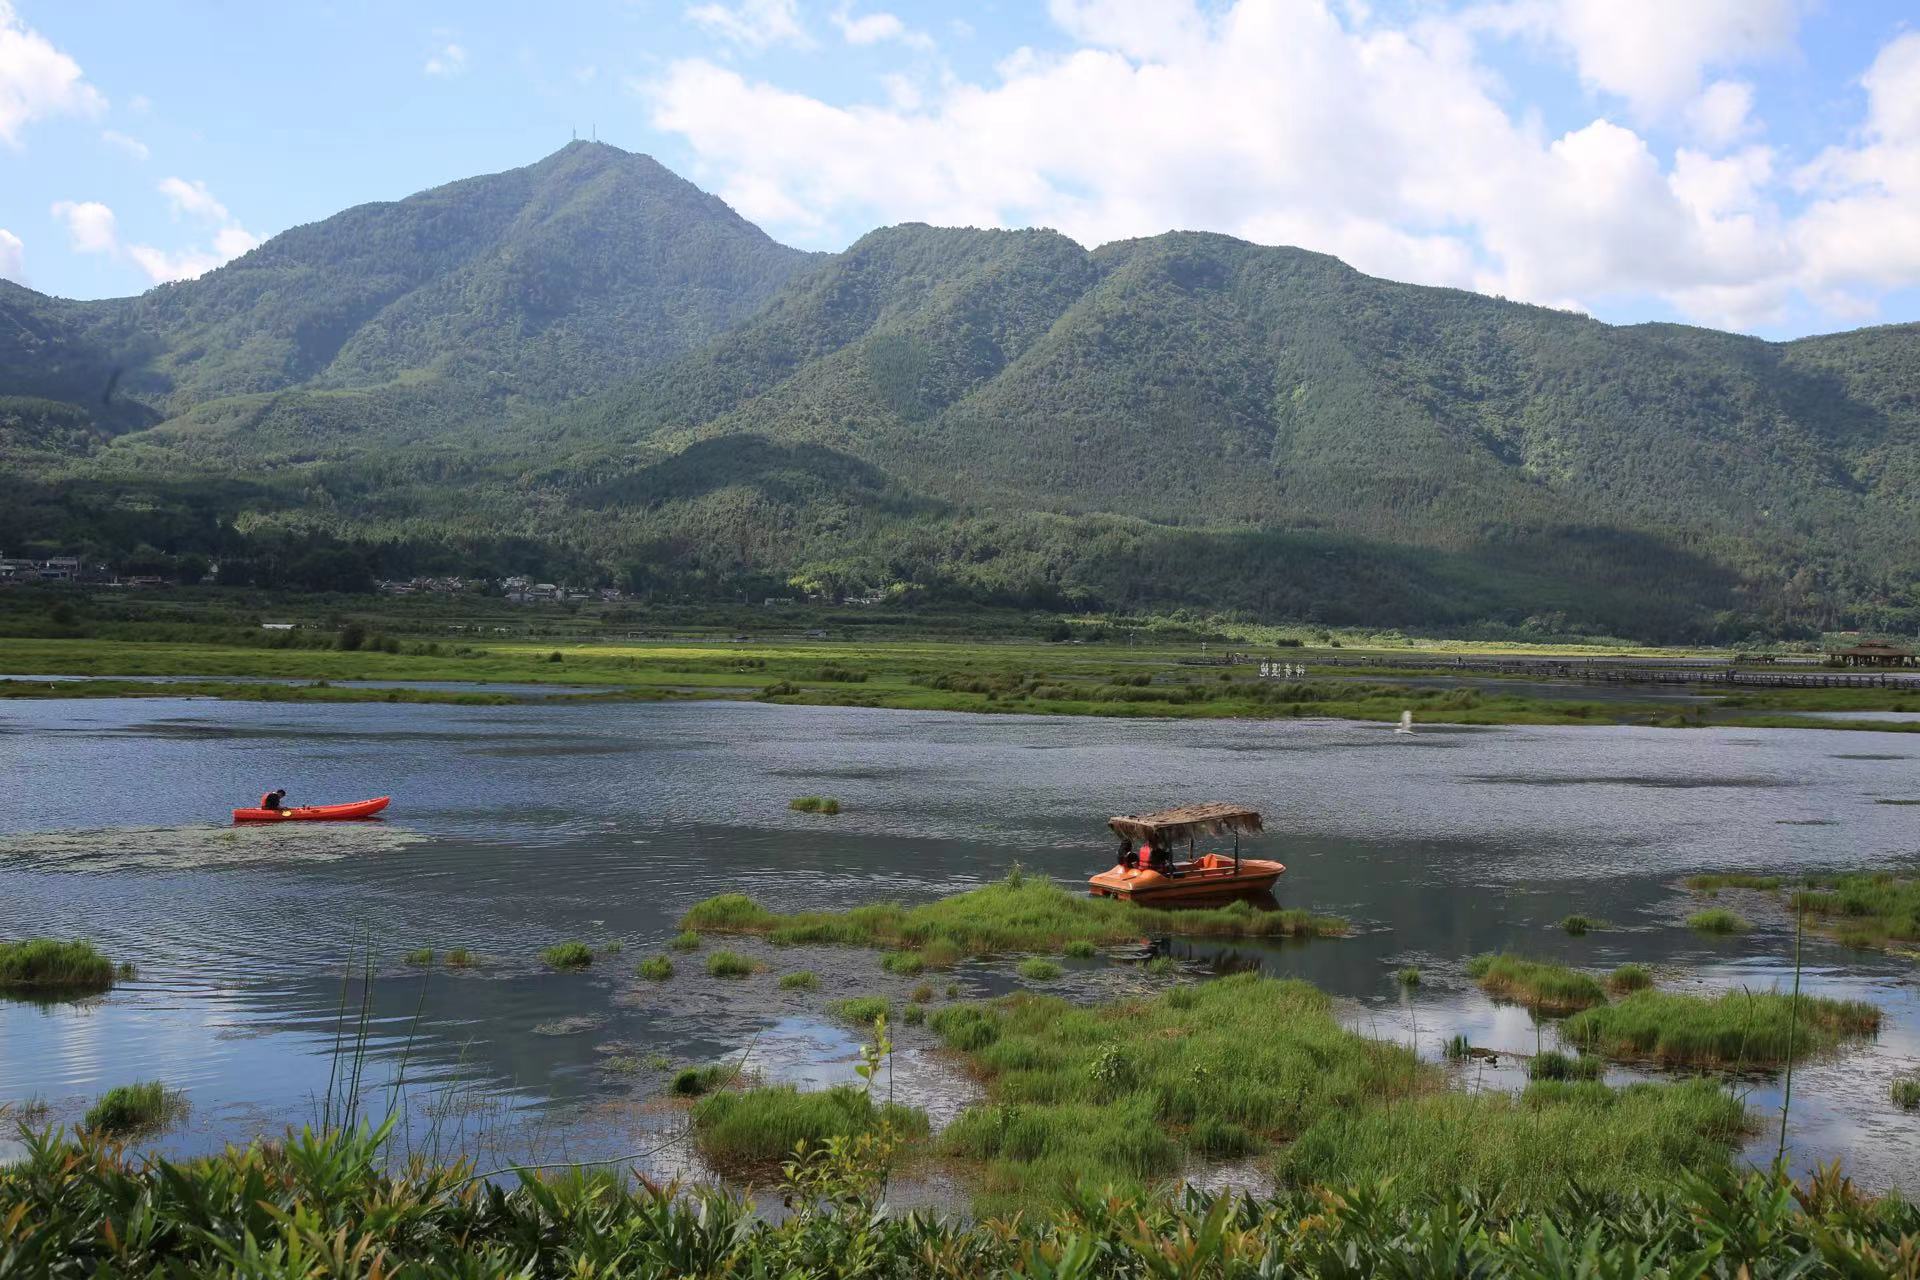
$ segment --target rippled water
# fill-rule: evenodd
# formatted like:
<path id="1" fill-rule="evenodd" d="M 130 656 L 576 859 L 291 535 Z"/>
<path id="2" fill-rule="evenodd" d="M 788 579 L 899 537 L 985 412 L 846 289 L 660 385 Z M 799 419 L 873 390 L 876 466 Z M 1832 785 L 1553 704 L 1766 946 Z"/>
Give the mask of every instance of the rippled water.
<path id="1" fill-rule="evenodd" d="M 86 935 L 142 973 L 101 1000 L 47 1005 L 0 1001 L 0 1101 L 40 1098 L 63 1121 L 109 1084 L 158 1076 L 189 1092 L 193 1113 L 158 1145 L 192 1151 L 315 1117 L 327 1090 L 348 958 L 371 940 L 376 960 L 365 1084 L 407 1098 L 410 1141 L 505 1157 L 583 1157 L 640 1148 L 676 1125 L 653 1054 L 678 1064 L 749 1051 L 752 1067 L 775 1078 L 843 1078 L 856 1043 L 820 1016 L 823 999 L 855 988 L 905 992 L 867 953 L 772 953 L 774 971 L 737 984 L 707 979 L 694 956 L 663 986 L 630 976 L 694 900 L 737 889 L 782 909 L 937 896 L 999 876 L 1012 861 L 1072 881 L 1104 865 L 1107 815 L 1204 797 L 1242 800 L 1262 810 L 1271 832 L 1258 848 L 1289 863 L 1282 900 L 1352 917 L 1356 937 L 1288 946 L 1175 947 L 1195 969 L 1254 963 L 1346 996 L 1353 1025 L 1434 1052 L 1449 1034 L 1521 1054 L 1553 1039 L 1519 1010 L 1490 1003 L 1460 973 L 1466 956 L 1503 946 L 1595 967 L 1645 961 L 1672 987 L 1772 986 L 1791 948 L 1785 919 L 1757 898 L 1743 905 L 1762 927 L 1737 940 L 1701 939 L 1678 923 L 1697 903 L 1676 882 L 1696 869 L 1807 870 L 1908 865 L 1920 854 L 1915 807 L 1887 802 L 1920 798 L 1920 742 L 1903 735 L 1782 730 L 1586 728 L 1422 729 L 1318 721 L 1223 722 L 994 717 L 725 703 L 474 707 L 397 704 L 297 705 L 143 699 L 0 703 L 0 935 Z M 1810 988 L 1876 999 L 1889 1015 L 1879 1039 L 1796 1077 L 1793 1151 L 1800 1164 L 1839 1155 L 1876 1186 L 1920 1181 L 1920 1129 L 1886 1102 L 1886 1082 L 1920 1055 L 1911 963 L 1815 943 L 1808 945 Z M 277 784 L 305 803 L 394 795 L 388 822 L 233 829 L 225 812 Z M 904 1027 L 903 1079 L 919 1100 L 957 1106 L 968 1089 Z M 544 972 L 537 951 L 567 937 L 625 947 L 582 976 Z M 1137 967 L 1073 963 L 1063 989 L 1091 996 L 1142 984 Z M 463 945 L 484 959 L 467 972 L 409 970 L 406 950 Z M 1011 986 L 1005 965 L 971 965 L 955 977 L 970 994 Z M 778 969 L 816 968 L 828 988 L 814 997 L 777 991 Z M 789 797 L 835 794 L 846 811 L 832 818 L 789 812 Z M 1571 939 L 1555 923 L 1575 910 L 1614 927 Z M 1517 1067 L 1475 1068 L 1479 1085 L 1516 1084 Z M 1391 979 L 1409 962 L 1425 975 L 1409 997 Z M 1771 1081 L 1756 1079 L 1751 1105 L 1777 1105 Z M 687 1157 L 672 1147 L 650 1162 L 674 1172 Z"/>

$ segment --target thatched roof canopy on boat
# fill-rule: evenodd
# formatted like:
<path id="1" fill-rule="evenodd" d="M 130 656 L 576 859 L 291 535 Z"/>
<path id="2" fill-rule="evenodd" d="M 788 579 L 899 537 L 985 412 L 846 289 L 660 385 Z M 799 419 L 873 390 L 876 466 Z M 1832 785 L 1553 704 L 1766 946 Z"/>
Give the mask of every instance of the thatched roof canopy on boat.
<path id="1" fill-rule="evenodd" d="M 1116 816 L 1109 820 L 1109 828 L 1124 840 L 1139 840 L 1156 847 L 1164 847 L 1199 834 L 1257 833 L 1263 830 L 1261 816 L 1257 811 L 1240 805 L 1224 803 L 1205 803 L 1178 807 L 1149 814 Z"/>

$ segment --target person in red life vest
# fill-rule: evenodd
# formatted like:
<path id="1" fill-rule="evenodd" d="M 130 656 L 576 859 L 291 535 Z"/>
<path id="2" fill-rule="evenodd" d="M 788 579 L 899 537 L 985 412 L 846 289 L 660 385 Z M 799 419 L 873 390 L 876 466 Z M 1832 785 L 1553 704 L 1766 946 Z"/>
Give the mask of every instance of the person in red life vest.
<path id="1" fill-rule="evenodd" d="M 259 807 L 264 810 L 277 811 L 282 808 L 284 799 L 287 793 L 285 789 L 281 788 L 265 794 L 260 798 Z"/>

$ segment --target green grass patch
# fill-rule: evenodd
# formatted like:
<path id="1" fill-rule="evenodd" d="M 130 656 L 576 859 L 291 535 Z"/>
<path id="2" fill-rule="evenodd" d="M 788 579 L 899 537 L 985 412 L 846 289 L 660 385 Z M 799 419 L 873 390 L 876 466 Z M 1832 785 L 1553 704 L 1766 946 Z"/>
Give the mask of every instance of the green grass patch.
<path id="1" fill-rule="evenodd" d="M 405 962 L 409 965 L 419 967 L 430 966 L 434 963 L 435 953 L 432 948 L 419 948 L 406 953 Z"/>
<path id="2" fill-rule="evenodd" d="M 871 1026 L 877 1019 L 890 1013 L 891 1005 L 886 998 L 875 996 L 859 996 L 830 1001 L 827 1006 L 829 1011 L 846 1022 L 860 1026 Z"/>
<path id="3" fill-rule="evenodd" d="M 841 805 L 837 798 L 807 795 L 795 798 L 789 802 L 789 808 L 796 811 L 808 813 L 831 815 L 841 813 Z"/>
<path id="4" fill-rule="evenodd" d="M 30 990 L 103 991 L 111 988 L 119 974 L 114 965 L 89 942 L 79 940 L 64 942 L 49 938 L 38 937 L 10 943 L 0 942 L 0 990 Z"/>
<path id="5" fill-rule="evenodd" d="M 796 991 L 816 991 L 820 985 L 817 975 L 811 971 L 802 970 L 785 974 L 779 980 L 778 986 L 783 990 Z"/>
<path id="6" fill-rule="evenodd" d="M 1344 1187 L 1393 1181 L 1377 1193 L 1385 1200 L 1418 1200 L 1449 1187 L 1470 1188 L 1488 1198 L 1496 1212 L 1517 1212 L 1552 1203 L 1577 1184 L 1585 1195 L 1636 1193 L 1671 1184 L 1682 1174 L 1725 1167 L 1729 1150 L 1745 1132 L 1747 1121 L 1741 1102 L 1709 1081 L 1697 1080 L 1670 1085 L 1637 1084 L 1616 1090 L 1595 1082 L 1540 1081 L 1518 1096 L 1494 1090 L 1471 1094 L 1447 1092 L 1318 1119 L 1275 1162 L 1282 1175 L 1299 1183 Z"/>
<path id="7" fill-rule="evenodd" d="M 1644 965 L 1636 963 L 1626 963 L 1615 968 L 1606 978 L 1606 988 L 1616 996 L 1626 994 L 1651 987 L 1653 981 L 1651 971 Z"/>
<path id="8" fill-rule="evenodd" d="M 885 971 L 903 976 L 916 976 L 923 972 L 926 966 L 924 960 L 917 952 L 907 951 L 899 951 L 886 954 L 881 961 L 881 966 Z"/>
<path id="9" fill-rule="evenodd" d="M 1920 1077 L 1908 1075 L 1895 1078 L 1890 1085 L 1890 1099 L 1895 1106 L 1905 1111 L 1920 1110 Z"/>
<path id="10" fill-rule="evenodd" d="M 663 954 L 650 957 L 640 962 L 636 968 L 637 976 L 653 981 L 664 981 L 674 977 L 675 967 L 670 957 Z"/>
<path id="11" fill-rule="evenodd" d="M 912 1004 L 905 1009 L 902 1015 L 903 1022 L 910 1026 L 919 1026 L 925 1023 L 927 1015 L 926 1009 L 921 1004 Z"/>
<path id="12" fill-rule="evenodd" d="M 1530 960 L 1508 954 L 1480 956 L 1469 962 L 1468 973 L 1483 989 L 1496 998 L 1523 1005 L 1537 1013 L 1552 1015 L 1571 1013 L 1605 1001 L 1606 995 L 1600 983 L 1590 975 L 1559 964 Z"/>
<path id="13" fill-rule="evenodd" d="M 1061 966 L 1050 960 L 1039 957 L 1032 957 L 1021 962 L 1017 967 L 1017 971 L 1021 977 L 1030 981 L 1051 981 L 1059 978 L 1063 972 Z"/>
<path id="14" fill-rule="evenodd" d="M 728 979 L 743 979 L 755 971 L 755 964 L 747 957 L 729 950 L 719 950 L 709 954 L 706 963 L 706 971 L 710 977 Z"/>
<path id="15" fill-rule="evenodd" d="M 774 1086 L 711 1094 L 695 1105 L 692 1116 L 695 1144 L 714 1166 L 735 1174 L 770 1171 L 791 1156 L 800 1142 L 814 1148 L 832 1138 L 852 1136 L 875 1131 L 884 1119 L 898 1136 L 915 1137 L 928 1133 L 927 1115 L 919 1110 L 895 1104 L 874 1104 L 864 1090 L 847 1085 L 820 1091 L 802 1091 L 790 1086 Z"/>
<path id="16" fill-rule="evenodd" d="M 689 952 L 697 949 L 701 944 L 701 937 L 698 932 L 691 930 L 683 930 L 675 935 L 668 944 L 671 949 L 683 952 Z"/>
<path id="17" fill-rule="evenodd" d="M 1407 966 L 1398 970 L 1395 976 L 1398 983 L 1403 986 L 1410 987 L 1418 986 L 1421 981 L 1421 972 L 1417 967 Z"/>
<path id="18" fill-rule="evenodd" d="M 154 1129 L 170 1122 L 185 1110 L 185 1101 L 179 1094 L 166 1088 L 160 1081 L 151 1081 L 113 1087 L 90 1107 L 84 1117 L 85 1127 L 103 1134 L 118 1136 Z"/>
<path id="19" fill-rule="evenodd" d="M 1750 922 L 1735 912 L 1724 908 L 1711 908 L 1689 915 L 1686 919 L 1687 926 L 1697 932 L 1720 935 L 1730 935 L 1748 932 L 1752 927 Z"/>
<path id="20" fill-rule="evenodd" d="M 1098 949 L 1094 943 L 1085 939 L 1074 939 L 1066 943 L 1062 948 L 1063 954 L 1070 958 L 1083 959 L 1092 959 L 1098 954 Z"/>
<path id="21" fill-rule="evenodd" d="M 670 1092 L 683 1097 L 699 1097 L 720 1089 L 733 1082 L 739 1073 L 738 1065 L 731 1063 L 715 1063 L 699 1066 L 685 1067 L 676 1072 L 669 1083 Z"/>
<path id="22" fill-rule="evenodd" d="M 1148 959 L 1143 966 L 1144 972 L 1151 976 L 1158 977 L 1165 977 L 1173 975 L 1177 970 L 1177 963 L 1171 955 L 1161 954 Z"/>
<path id="23" fill-rule="evenodd" d="M 1596 927 L 1593 921 L 1584 915 L 1576 914 L 1568 914 L 1560 923 L 1562 929 L 1571 936 L 1582 936 Z"/>
<path id="24" fill-rule="evenodd" d="M 583 943 L 576 940 L 572 940 L 546 947 L 541 953 L 541 958 L 546 965 L 557 970 L 579 970 L 590 966 L 593 960 L 593 951 Z"/>
<path id="25" fill-rule="evenodd" d="M 1802 996 L 1796 1019 L 1792 996 L 1776 993 L 1727 992 L 1711 997 L 1641 990 L 1610 1005 L 1589 1009 L 1570 1018 L 1561 1029 L 1569 1040 L 1587 1050 L 1616 1058 L 1652 1060 L 1664 1065 L 1711 1068 L 1769 1067 L 1785 1062 L 1790 1052 L 1797 1058 L 1831 1049 L 1850 1038 L 1876 1033 L 1882 1020 L 1880 1010 L 1869 1003 Z"/>
<path id="26" fill-rule="evenodd" d="M 475 962 L 471 953 L 467 947 L 454 947 L 448 949 L 444 956 L 444 962 L 447 967 L 456 968 L 468 968 Z"/>
<path id="27" fill-rule="evenodd" d="M 1545 1051 L 1537 1055 L 1528 1062 L 1528 1075 L 1531 1080 L 1598 1080 L 1604 1072 L 1604 1064 L 1599 1059 L 1584 1055 L 1570 1055 L 1556 1051 Z"/>
<path id="28" fill-rule="evenodd" d="M 925 1004 L 931 1002 L 935 995 L 934 989 L 930 984 L 922 983 L 914 988 L 908 997 L 914 1004 Z"/>
<path id="29" fill-rule="evenodd" d="M 1091 1189 L 1159 1186 L 1195 1157 L 1264 1156 L 1284 1180 L 1344 1186 L 1358 1178 L 1394 1177 L 1387 1199 L 1417 1199 L 1459 1184 L 1506 1204 L 1529 1204 L 1564 1189 L 1568 1177 L 1592 1178 L 1584 1186 L 1625 1190 L 1650 1185 L 1683 1169 L 1724 1162 L 1726 1137 L 1738 1131 L 1740 1106 L 1720 1093 L 1707 1115 L 1695 1094 L 1654 1089 L 1634 1098 L 1544 1098 L 1525 1104 L 1501 1094 L 1471 1097 L 1447 1091 L 1445 1074 L 1401 1047 L 1341 1028 L 1329 997 L 1304 983 L 1242 974 L 1144 999 L 1088 1008 L 1034 993 L 941 1008 L 928 1021 L 948 1046 L 965 1054 L 988 1089 L 988 1100 L 965 1110 L 940 1139 L 943 1150 L 972 1162 L 978 1178 L 976 1208 L 985 1214 L 1045 1204 L 1083 1178 Z"/>
<path id="30" fill-rule="evenodd" d="M 684 916 L 682 927 L 708 932 L 761 934 L 778 944 L 835 944 L 902 950 L 918 949 L 925 964 L 936 968 L 935 958 L 988 955 L 1009 952 L 1059 953 L 1073 940 L 1104 947 L 1154 936 L 1263 937 L 1340 936 L 1348 931 L 1347 921 L 1299 910 L 1262 911 L 1245 902 L 1215 909 L 1166 911 L 1065 890 L 1049 881 L 1024 875 L 914 907 L 891 903 L 863 906 L 840 912 L 774 913 L 741 894 L 728 894 L 698 903 Z"/>
<path id="31" fill-rule="evenodd" d="M 1709 895 L 1728 888 L 1768 891 L 1778 890 L 1784 882 L 1780 876 L 1745 873 L 1708 873 L 1689 876 L 1684 883 L 1688 889 Z"/>
<path id="32" fill-rule="evenodd" d="M 1795 894 L 1791 900 L 1794 907 L 1805 911 L 1815 926 L 1847 946 L 1911 952 L 1920 941 L 1920 878 L 1889 873 L 1849 874 L 1813 881 L 1810 888 Z"/>

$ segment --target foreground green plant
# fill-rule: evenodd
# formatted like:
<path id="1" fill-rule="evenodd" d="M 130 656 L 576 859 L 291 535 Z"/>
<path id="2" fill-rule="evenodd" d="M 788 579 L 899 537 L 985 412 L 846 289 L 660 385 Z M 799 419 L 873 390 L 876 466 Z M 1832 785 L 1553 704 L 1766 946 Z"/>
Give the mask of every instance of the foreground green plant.
<path id="1" fill-rule="evenodd" d="M 1556 1015 L 1574 1012 L 1605 1001 L 1606 995 L 1600 983 L 1590 975 L 1553 963 L 1529 960 L 1508 954 L 1476 956 L 1468 965 L 1468 973 L 1485 991 L 1497 998 L 1524 1005 L 1537 1013 Z"/>
<path id="2" fill-rule="evenodd" d="M 114 965 L 90 943 L 81 940 L 63 942 L 48 938 L 30 938 L 17 942 L 0 942 L 0 990 L 99 991 L 111 988 L 119 974 Z"/>
<path id="3" fill-rule="evenodd" d="M 681 927 L 708 932 L 762 935 L 779 944 L 838 944 L 906 951 L 917 949 L 927 967 L 942 967 L 937 960 L 1009 952 L 1061 952 L 1069 942 L 1082 941 L 1101 947 L 1158 935 L 1233 937 L 1339 936 L 1349 930 L 1346 921 L 1297 910 L 1261 911 L 1246 902 L 1209 910 L 1160 911 L 1113 899 L 1071 893 L 1048 881 L 1025 875 L 910 908 L 897 904 L 876 904 L 839 912 L 773 913 L 740 893 L 725 895 L 696 904 L 683 919 Z"/>
<path id="4" fill-rule="evenodd" d="M 1793 997 L 1775 992 L 1730 991 L 1712 997 L 1641 990 L 1609 1006 L 1590 1009 L 1571 1017 L 1561 1028 L 1570 1042 L 1616 1058 L 1651 1059 L 1667 1065 L 1715 1068 L 1770 1066 L 1836 1047 L 1848 1038 L 1874 1034 L 1881 1022 L 1881 1010 L 1865 1002 L 1801 996 L 1796 1017 Z"/>
<path id="5" fill-rule="evenodd" d="M 1118 1280 L 1295 1276 L 1308 1280 L 1380 1276 L 1897 1275 L 1920 1232 L 1920 1208 L 1864 1195 L 1831 1169 L 1800 1185 L 1771 1172 L 1737 1173 L 1710 1165 L 1616 1192 L 1566 1187 L 1534 1205 L 1513 1208 L 1471 1189 L 1409 1199 L 1376 1182 L 1284 1190 L 1274 1197 L 1109 1194 L 1092 1180 L 1008 1223 L 875 1213 L 877 1163 L 858 1152 L 807 1161 L 826 1172 L 817 1183 L 797 1168 L 787 1178 L 792 1211 L 773 1221 L 732 1195 L 640 1184 L 582 1169 L 491 1185 L 469 1181 L 466 1167 L 417 1163 L 391 1173 L 382 1130 L 318 1134 L 309 1132 L 188 1162 L 144 1159 L 103 1140 L 34 1134 L 18 1163 L 0 1170 L 0 1214 L 9 1268 L 19 1276 L 167 1275 L 402 1276 L 415 1280 L 512 1280 L 569 1276 L 853 1276 L 929 1280 Z M 127 1221 L 128 1206 L 139 1206 L 141 1229 L 102 1231 L 102 1223 Z"/>

